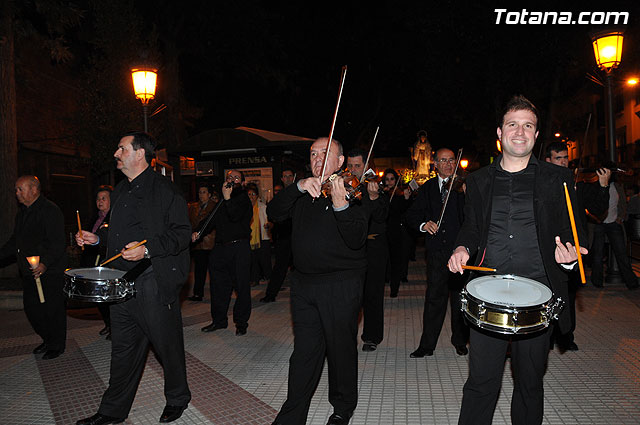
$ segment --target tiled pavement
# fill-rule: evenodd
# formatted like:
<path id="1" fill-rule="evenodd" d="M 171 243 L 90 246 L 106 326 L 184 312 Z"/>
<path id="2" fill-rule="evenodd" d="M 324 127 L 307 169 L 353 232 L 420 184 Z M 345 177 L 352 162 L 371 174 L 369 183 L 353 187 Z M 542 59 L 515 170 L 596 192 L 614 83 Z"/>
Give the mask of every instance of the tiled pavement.
<path id="1" fill-rule="evenodd" d="M 265 305 L 257 302 L 265 289 L 262 285 L 252 290 L 254 307 L 247 336 L 236 337 L 232 328 L 209 334 L 200 333 L 200 327 L 209 323 L 209 304 L 185 301 L 183 307 L 187 369 L 193 400 L 177 424 L 270 424 L 286 396 L 288 361 L 292 348 L 288 290 L 281 293 L 277 302 Z M 640 424 L 640 291 L 630 292 L 620 284 L 598 289 L 588 285 L 579 291 L 576 339 L 581 351 L 561 353 L 556 349 L 550 353 L 548 369 L 545 379 L 545 424 Z M 410 282 L 402 287 L 398 299 L 385 298 L 385 339 L 376 352 L 359 355 L 359 404 L 351 424 L 455 424 L 458 418 L 462 389 L 468 370 L 468 358 L 457 356 L 449 342 L 450 330 L 447 320 L 434 356 L 422 359 L 409 359 L 408 354 L 416 347 L 420 336 L 425 273 L 423 261 L 410 263 Z M 0 422 L 4 424 L 74 424 L 74 420 L 94 414 L 108 381 L 110 342 L 97 335 L 103 324 L 94 308 L 69 310 L 67 351 L 56 360 L 44 361 L 30 352 L 41 341 L 33 333 L 22 311 L 0 310 Z M 127 424 L 155 424 L 164 405 L 162 370 L 151 353 Z M 323 425 L 332 411 L 327 399 L 326 368 L 312 402 L 308 423 Z M 509 424 L 509 406 L 513 383 L 507 360 L 501 393 L 494 419 L 495 424 Z"/>

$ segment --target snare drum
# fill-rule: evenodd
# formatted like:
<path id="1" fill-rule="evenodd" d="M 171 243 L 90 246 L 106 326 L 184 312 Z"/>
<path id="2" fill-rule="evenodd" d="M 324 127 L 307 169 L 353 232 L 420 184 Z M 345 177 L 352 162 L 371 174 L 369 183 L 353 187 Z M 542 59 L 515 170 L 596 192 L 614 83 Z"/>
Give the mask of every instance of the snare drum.
<path id="1" fill-rule="evenodd" d="M 556 320 L 564 302 L 560 298 L 554 299 L 551 290 L 541 283 L 533 280 L 512 275 L 492 275 L 474 279 L 467 283 L 465 287 L 461 292 L 461 309 L 470 322 L 483 329 L 503 334 L 525 334 L 535 332 L 547 328 L 552 320 Z"/>
<path id="2" fill-rule="evenodd" d="M 71 299 L 89 302 L 119 302 L 127 299 L 134 295 L 135 291 L 133 282 L 130 282 L 123 278 L 125 271 L 102 267 L 71 269 L 65 271 L 65 280 L 64 293 Z"/>

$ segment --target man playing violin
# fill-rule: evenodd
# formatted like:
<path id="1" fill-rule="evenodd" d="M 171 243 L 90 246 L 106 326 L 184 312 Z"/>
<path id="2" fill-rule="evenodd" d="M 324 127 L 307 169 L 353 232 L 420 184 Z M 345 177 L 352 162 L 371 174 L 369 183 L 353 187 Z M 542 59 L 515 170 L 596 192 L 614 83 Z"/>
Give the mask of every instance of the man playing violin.
<path id="1" fill-rule="evenodd" d="M 502 146 L 502 154 L 491 164 L 469 175 L 466 180 L 465 219 L 456 240 L 456 248 L 448 261 L 449 270 L 463 274 L 462 266 L 475 256 L 474 265 L 496 268 L 498 273 L 515 275 L 535 280 L 551 288 L 556 297 L 567 300 L 567 269 L 574 268 L 577 257 L 576 249 L 569 241 L 572 237 L 570 220 L 566 205 L 563 183 L 567 183 L 570 196 L 575 200 L 571 171 L 537 160 L 532 154 L 539 128 L 538 112 L 534 105 L 522 96 L 515 96 L 507 104 L 501 116 L 497 134 Z M 543 383 L 550 343 L 552 325 L 538 332 L 511 337 L 472 326 L 470 330 L 469 376 L 464 386 L 459 424 L 491 424 L 502 381 L 506 354 L 510 342 L 514 384 L 511 408 L 512 424 L 541 424 L 543 417 Z M 561 332 L 567 331 L 571 322 L 565 308 L 561 313 L 557 324 Z M 572 202 L 580 240 L 585 240 L 581 216 L 577 212 L 576 202 Z M 587 250 L 581 247 L 581 253 L 586 254 Z"/>
<path id="2" fill-rule="evenodd" d="M 418 348 L 409 355 L 413 358 L 420 358 L 433 355 L 444 321 L 449 298 L 451 306 L 451 326 L 452 332 L 451 341 L 458 355 L 467 355 L 468 328 L 465 323 L 460 308 L 460 292 L 463 282 L 461 277 L 448 271 L 445 266 L 454 247 L 455 239 L 463 221 L 464 193 L 453 190 L 449 193 L 451 180 L 456 166 L 456 160 L 453 150 L 442 148 L 436 152 L 435 163 L 437 178 L 430 179 L 419 189 L 416 199 L 406 213 L 406 220 L 411 227 L 426 234 L 425 244 L 427 251 L 427 287 L 424 305 L 422 334 Z M 446 200 L 446 207 L 439 228 L 437 223 Z"/>
<path id="3" fill-rule="evenodd" d="M 378 344 L 382 343 L 384 330 L 384 294 L 385 274 L 388 257 L 388 244 L 386 234 L 386 221 L 389 210 L 389 196 L 381 190 L 379 185 L 376 181 L 360 182 L 366 186 L 366 190 L 362 191 L 362 203 L 369 215 L 369 226 L 366 246 L 367 256 L 367 270 L 363 296 L 363 331 L 361 337 L 363 344 L 362 350 L 368 352 L 376 350 Z M 365 172 L 365 152 L 357 148 L 351 150 L 347 156 L 347 167 L 360 181 Z"/>
<path id="4" fill-rule="evenodd" d="M 313 176 L 288 186 L 274 197 L 267 207 L 268 216 L 277 222 L 292 218 L 292 247 L 295 270 L 291 277 L 291 304 L 294 338 L 294 348 L 290 361 L 287 398 L 273 424 L 296 425 L 305 424 L 311 400 L 321 375 L 325 356 L 329 367 L 329 401 L 335 409 L 327 424 L 347 424 L 357 404 L 357 321 L 361 303 L 364 279 L 367 263 L 365 246 L 368 228 L 368 216 L 365 208 L 357 203 L 347 203 L 344 181 L 340 175 L 321 183 L 323 171 L 325 178 L 339 170 L 344 161 L 342 146 L 334 139 L 329 146 L 328 138 L 319 138 L 310 148 L 310 163 Z M 326 193 L 330 189 L 330 199 L 322 196 L 323 186 Z"/>

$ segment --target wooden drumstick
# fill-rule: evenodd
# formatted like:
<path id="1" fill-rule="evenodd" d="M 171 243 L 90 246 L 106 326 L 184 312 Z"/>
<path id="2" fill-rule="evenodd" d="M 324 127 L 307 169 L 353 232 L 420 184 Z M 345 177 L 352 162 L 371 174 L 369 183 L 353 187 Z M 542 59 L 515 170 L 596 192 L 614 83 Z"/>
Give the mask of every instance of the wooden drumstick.
<path id="1" fill-rule="evenodd" d="M 563 182 L 566 201 L 568 211 L 569 215 L 574 242 L 577 254 L 578 263 L 580 272 L 581 282 L 582 284 L 586 284 L 585 274 L 582 259 L 577 231 L 571 201 L 566 182 Z"/>
<path id="2" fill-rule="evenodd" d="M 110 262 L 122 256 L 122 253 L 120 253 L 112 257 L 100 264 L 100 268 L 101 267 Z M 128 251 L 138 247 L 146 243 L 147 241 L 146 239 L 129 248 L 124 251 Z"/>
<path id="3" fill-rule="evenodd" d="M 81 223 L 79 212 L 80 211 L 76 210 L 77 217 L 78 231 L 80 233 L 82 232 Z M 84 245 L 81 245 L 81 250 L 84 251 Z"/>
<path id="4" fill-rule="evenodd" d="M 496 269 L 494 268 L 485 267 L 475 266 L 461 265 L 462 269 L 477 271 L 481 271 L 496 272 Z"/>

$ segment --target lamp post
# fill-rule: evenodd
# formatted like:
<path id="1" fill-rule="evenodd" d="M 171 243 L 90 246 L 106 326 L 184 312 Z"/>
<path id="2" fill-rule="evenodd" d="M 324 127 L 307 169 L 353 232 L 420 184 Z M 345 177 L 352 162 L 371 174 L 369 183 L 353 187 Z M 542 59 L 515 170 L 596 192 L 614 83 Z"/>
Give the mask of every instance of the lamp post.
<path id="1" fill-rule="evenodd" d="M 157 69 L 149 68 L 139 67 L 131 69 L 134 91 L 135 95 L 142 102 L 144 119 L 144 131 L 148 133 L 148 107 L 149 101 L 155 97 L 157 74 Z"/>
<path id="2" fill-rule="evenodd" d="M 613 69 L 617 68 L 621 62 L 621 58 L 623 39 L 623 30 L 619 29 L 611 29 L 601 31 L 593 32 L 591 36 L 596 62 L 599 68 L 605 72 L 606 78 L 606 116 L 607 136 L 609 148 L 609 158 L 612 162 L 616 163 L 615 121 L 613 110 Z"/>

